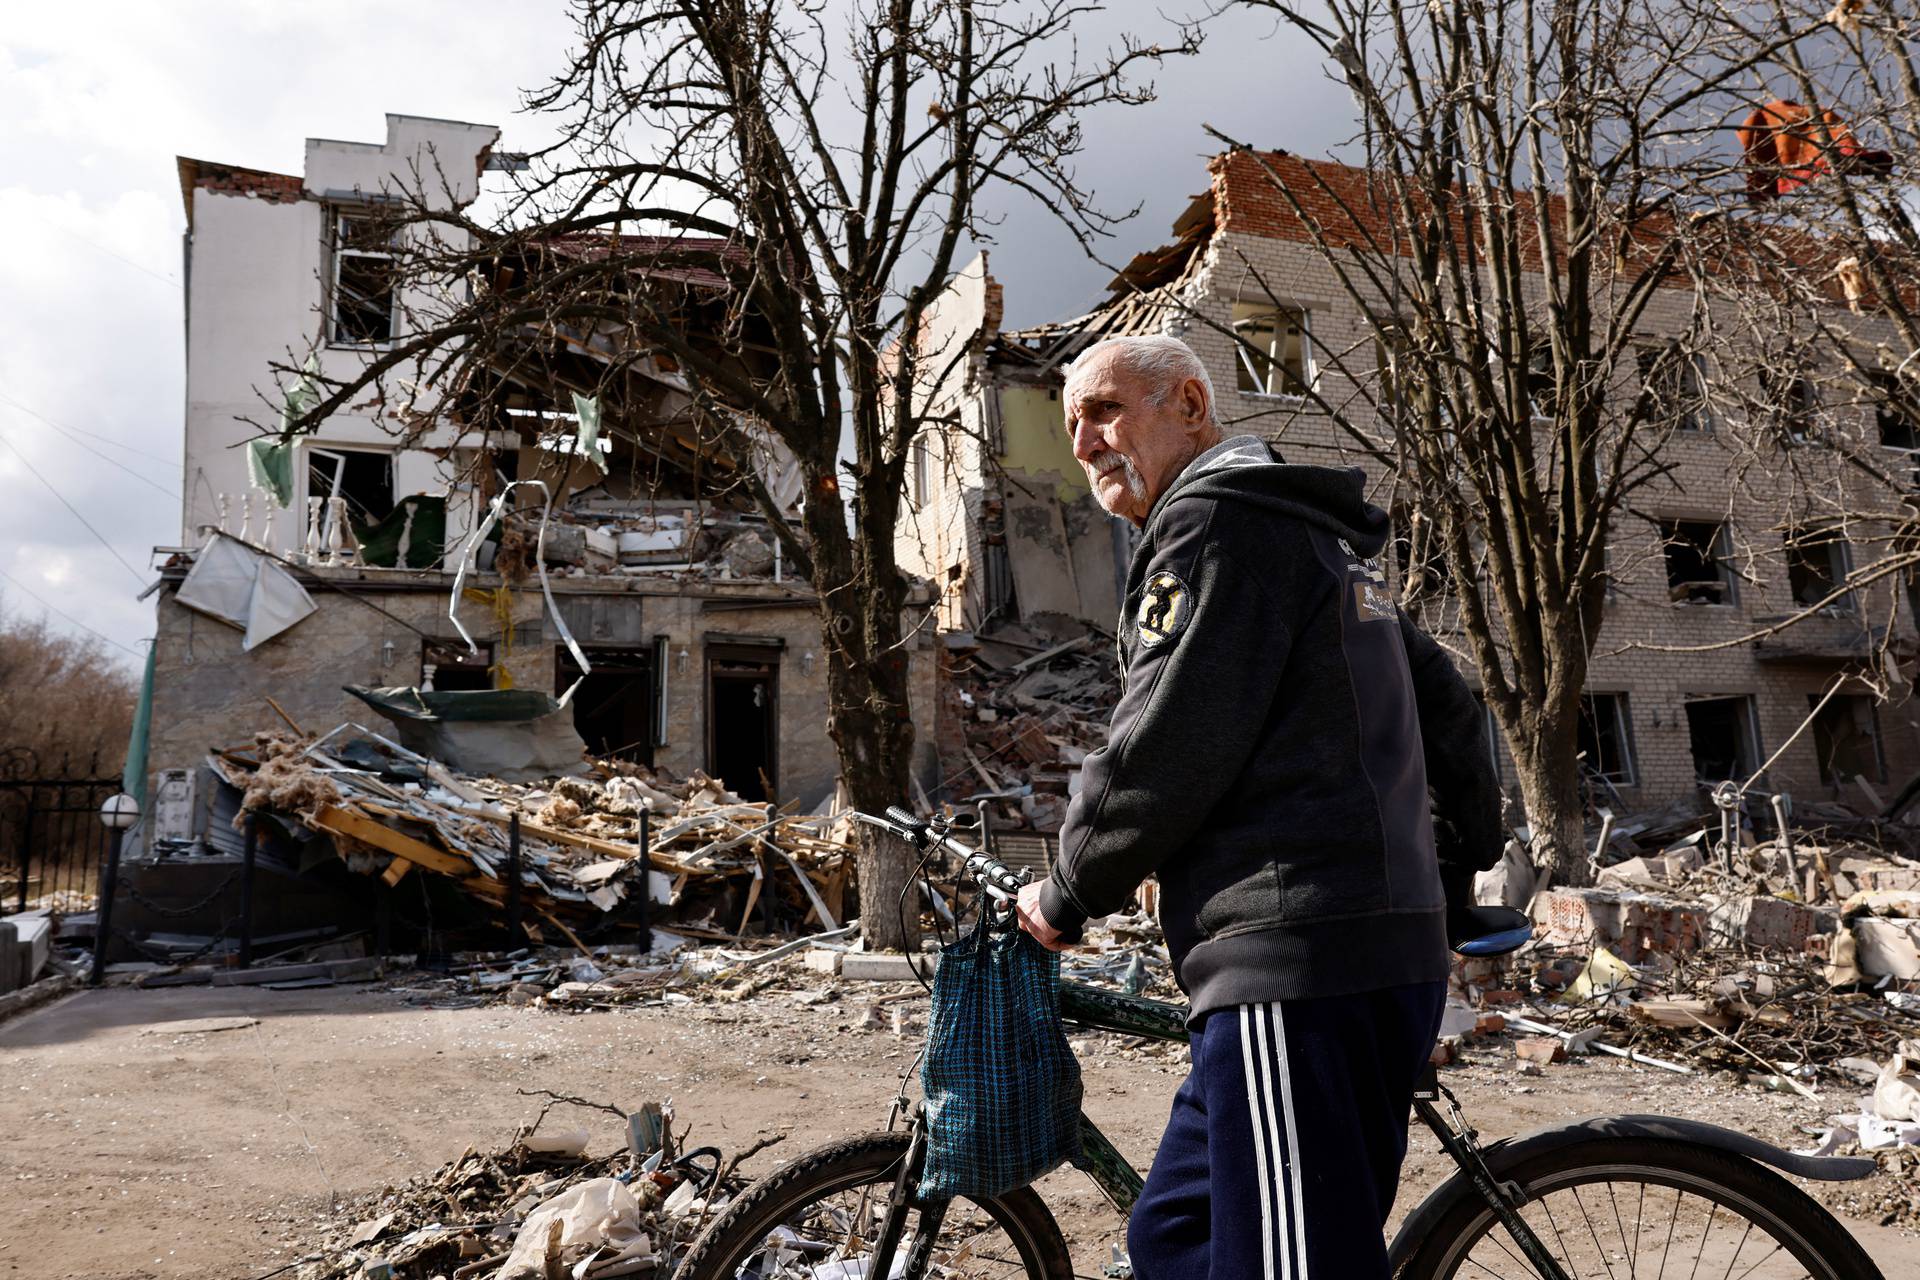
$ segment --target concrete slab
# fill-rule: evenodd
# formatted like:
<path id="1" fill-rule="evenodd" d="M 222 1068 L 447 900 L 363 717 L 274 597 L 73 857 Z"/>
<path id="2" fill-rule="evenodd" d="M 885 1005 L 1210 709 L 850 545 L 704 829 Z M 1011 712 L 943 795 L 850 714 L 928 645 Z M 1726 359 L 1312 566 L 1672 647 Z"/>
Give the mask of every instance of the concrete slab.
<path id="1" fill-rule="evenodd" d="M 850 953 L 842 957 L 840 976 L 849 980 L 892 981 L 910 982 L 915 980 L 915 968 L 923 976 L 931 978 L 936 965 L 932 956 L 879 953 Z"/>

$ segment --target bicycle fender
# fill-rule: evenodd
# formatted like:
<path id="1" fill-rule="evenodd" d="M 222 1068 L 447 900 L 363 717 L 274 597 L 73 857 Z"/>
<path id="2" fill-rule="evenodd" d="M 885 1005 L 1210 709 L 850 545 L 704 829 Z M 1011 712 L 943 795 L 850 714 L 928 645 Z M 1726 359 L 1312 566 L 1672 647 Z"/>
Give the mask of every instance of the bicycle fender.
<path id="1" fill-rule="evenodd" d="M 1794 1154 L 1747 1134 L 1698 1121 L 1653 1115 L 1603 1116 L 1495 1142 L 1481 1148 L 1485 1163 L 1496 1180 L 1506 1181 L 1509 1171 L 1539 1154 L 1585 1143 L 1618 1138 L 1661 1139 L 1720 1150 L 1771 1166 L 1797 1178 L 1825 1181 L 1845 1181 L 1863 1178 L 1877 1170 L 1876 1161 L 1862 1157 L 1808 1157 Z M 1461 1170 L 1436 1187 L 1408 1216 L 1389 1248 L 1389 1260 L 1395 1270 L 1404 1264 L 1415 1248 L 1461 1200 L 1479 1197 L 1467 1175 Z"/>

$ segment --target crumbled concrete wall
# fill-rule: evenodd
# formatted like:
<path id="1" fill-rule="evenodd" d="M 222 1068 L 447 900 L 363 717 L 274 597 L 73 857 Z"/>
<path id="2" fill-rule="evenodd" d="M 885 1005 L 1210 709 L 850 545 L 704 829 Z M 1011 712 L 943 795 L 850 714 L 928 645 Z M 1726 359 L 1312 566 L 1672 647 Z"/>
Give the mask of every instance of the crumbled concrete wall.
<path id="1" fill-rule="evenodd" d="M 193 766 L 213 747 L 246 744 L 256 730 L 280 726 L 266 699 L 269 695 L 308 732 L 322 733 L 349 719 L 381 728 L 373 711 L 341 690 L 343 685 L 412 685 L 421 677 L 421 636 L 457 638 L 446 614 L 450 579 L 438 574 L 384 575 L 349 582 L 362 597 L 394 616 L 388 617 L 321 585 L 308 584 L 318 612 L 250 654 L 242 651 L 242 632 L 178 605 L 171 586 L 159 595 L 151 770 Z M 577 626 L 574 638 L 590 651 L 593 643 L 632 643 L 640 636 L 667 636 L 667 743 L 654 751 L 654 762 L 680 775 L 707 766 L 706 645 L 747 640 L 777 641 L 779 710 L 776 783 L 781 799 L 811 799 L 830 791 L 838 771 L 835 746 L 825 731 L 829 719 L 818 615 L 812 598 L 800 591 L 761 585 L 708 584 L 669 595 L 655 590 L 587 591 L 556 582 L 566 613 L 607 619 L 605 636 Z M 517 687 L 554 691 L 558 636 L 537 589 L 530 584 L 510 595 L 511 642 L 490 605 L 463 601 L 460 618 L 478 643 L 492 643 Z M 916 732 L 915 765 L 924 783 L 930 779 L 935 694 L 931 632 L 924 627 L 908 641 L 911 693 Z"/>

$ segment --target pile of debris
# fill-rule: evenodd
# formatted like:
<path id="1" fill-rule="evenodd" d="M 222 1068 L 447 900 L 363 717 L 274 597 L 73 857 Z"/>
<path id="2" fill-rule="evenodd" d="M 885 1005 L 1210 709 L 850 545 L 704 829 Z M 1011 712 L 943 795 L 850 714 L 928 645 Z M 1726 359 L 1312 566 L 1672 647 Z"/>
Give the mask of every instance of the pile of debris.
<path id="1" fill-rule="evenodd" d="M 727 1162 L 712 1146 L 686 1151 L 674 1131 L 671 1105 L 648 1104 L 629 1115 L 611 1106 L 548 1094 L 547 1106 L 502 1151 L 482 1153 L 471 1148 L 436 1172 L 338 1209 L 318 1230 L 317 1248 L 303 1257 L 293 1273 L 301 1280 L 354 1276 L 406 1280 L 453 1276 L 505 1280 L 536 1280 L 565 1274 L 585 1280 L 669 1273 L 705 1224 L 744 1184 L 731 1173 L 743 1159 L 771 1143 L 763 1142 Z M 611 1112 L 626 1125 L 628 1144 L 610 1155 L 589 1157 L 587 1129 L 541 1128 L 541 1122 L 557 1102 Z"/>
<path id="2" fill-rule="evenodd" d="M 1033 625 L 1003 624 L 989 633 L 948 633 L 946 640 L 951 675 L 941 709 L 940 739 L 943 785 L 935 799 L 956 803 L 989 803 L 993 830 L 1059 831 L 1070 797 L 1078 792 L 1081 762 L 1105 741 L 1109 717 L 1120 688 L 1111 635 L 1076 625 L 1066 638 Z"/>
<path id="3" fill-rule="evenodd" d="M 544 561 L 555 577 L 693 575 L 719 580 L 786 580 L 793 577 L 782 562 L 777 539 L 762 516 L 689 500 L 651 499 L 638 511 L 632 501 L 612 499 L 597 487 L 573 495 L 566 505 L 554 507 L 541 540 L 542 509 L 535 508 L 508 515 L 494 561 L 483 554 L 481 568 L 497 567 L 511 579 L 531 571 L 535 546 L 541 547 Z"/>
<path id="4" fill-rule="evenodd" d="M 770 930 L 839 929 L 853 897 L 853 848 L 841 824 L 830 816 L 783 813 L 769 805 L 748 803 L 698 771 L 684 781 L 622 761 L 600 761 L 584 776 L 525 786 L 460 773 L 359 726 L 347 725 L 318 739 L 262 733 L 250 749 L 218 751 L 208 761 L 221 780 L 242 792 L 241 812 L 270 815 L 301 835 L 324 834 L 348 867 L 395 885 L 412 873 L 445 877 L 495 912 L 522 910 L 527 934 L 538 941 L 543 923 L 577 946 L 576 927 L 667 922 L 682 936 L 737 938 L 758 918 Z"/>

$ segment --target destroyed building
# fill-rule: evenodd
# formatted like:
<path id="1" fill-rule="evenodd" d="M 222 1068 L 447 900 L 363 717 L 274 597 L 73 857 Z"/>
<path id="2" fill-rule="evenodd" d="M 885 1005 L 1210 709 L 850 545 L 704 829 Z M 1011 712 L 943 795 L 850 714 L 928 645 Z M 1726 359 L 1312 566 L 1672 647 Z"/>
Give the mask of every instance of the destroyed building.
<path id="1" fill-rule="evenodd" d="M 344 686 L 452 691 L 511 688 L 562 697 L 589 752 L 687 775 L 701 770 L 744 799 L 818 804 L 837 776 L 816 597 L 786 569 L 776 539 L 730 479 L 749 466 L 772 494 L 794 497 L 798 470 L 777 456 L 735 457 L 704 442 L 692 422 L 689 389 L 669 357 L 621 353 L 625 382 L 605 392 L 611 333 L 541 332 L 573 403 L 518 379 L 506 359 L 494 378 L 464 382 L 460 402 L 419 412 L 436 389 L 404 385 L 332 414 L 276 456 L 269 431 L 301 385 L 277 371 L 307 353 L 329 377 L 348 377 L 430 307 L 393 269 L 394 241 L 376 216 L 392 190 L 429 191 L 451 208 L 475 202 L 489 167 L 510 167 L 494 127 L 389 114 L 384 144 L 308 140 L 303 174 L 276 173 L 182 157 L 179 168 L 187 225 L 185 489 L 180 545 L 162 549 L 149 764 L 158 804 L 145 839 L 189 843 L 209 831 L 208 751 L 247 744 L 256 730 L 289 724 L 318 735 L 349 721 L 391 728 Z M 718 241 L 674 246 L 673 266 L 643 273 L 691 329 L 711 321 L 727 281 L 711 264 L 727 247 Z M 541 245 L 498 271 L 544 270 L 601 246 L 579 242 Z M 933 705 L 929 639 L 911 649 L 916 711 Z M 477 539 L 494 499 L 515 483 L 539 480 L 553 493 L 551 518 L 539 488 L 514 488 L 491 535 Z"/>
<path id="2" fill-rule="evenodd" d="M 915 445 L 910 518 L 901 524 L 901 560 L 945 593 L 939 617 L 969 645 L 998 628 L 1063 614 L 1110 633 L 1133 531 L 1095 510 L 1062 424 L 1061 371 L 1085 345 L 1104 336 L 1168 333 L 1185 339 L 1207 364 L 1227 429 L 1280 439 L 1289 462 L 1367 467 L 1384 505 L 1381 469 L 1352 449 L 1303 389 L 1345 406 L 1362 402 L 1356 378 L 1386 376 L 1370 327 L 1261 165 L 1268 162 L 1328 219 L 1370 207 L 1362 169 L 1272 153 L 1215 157 L 1208 186 L 1175 219 L 1173 243 L 1138 254 L 1111 283 L 1105 300 L 1084 316 L 1023 331 L 1002 329 L 1003 293 L 982 256 L 957 275 L 922 343 L 947 355 L 927 396 L 955 416 L 960 432 L 930 432 Z M 1622 813 L 1707 804 L 1704 783 L 1752 776 L 1785 743 L 1759 785 L 1807 801 L 1838 799 L 1869 813 L 1920 768 L 1920 734 L 1904 675 L 1895 702 L 1878 702 L 1865 686 L 1844 685 L 1789 743 L 1841 670 L 1880 649 L 1912 655 L 1916 627 L 1910 594 L 1887 587 L 1846 597 L 1776 635 L 1710 652 L 1596 651 L 1589 678 L 1581 745 L 1596 802 Z M 1728 459 L 1713 430 L 1712 370 L 1701 363 L 1676 375 L 1698 415 L 1665 446 L 1672 483 L 1640 492 L 1614 528 L 1607 633 L 1655 645 L 1700 645 L 1740 638 L 1822 600 L 1853 569 L 1890 552 L 1889 529 L 1807 527 L 1783 476 L 1776 506 L 1728 513 Z M 1917 425 L 1872 404 L 1811 404 L 1805 408 L 1884 446 L 1888 475 L 1911 476 Z M 1666 289 L 1643 321 L 1645 351 L 1685 328 L 1688 298 Z M 1761 582 L 1746 567 L 1760 554 L 1787 566 Z M 1515 778 L 1490 714 L 1487 727 L 1504 777 Z M 1790 434 L 1794 447 L 1819 447 L 1805 430 Z M 963 755 L 947 775 L 971 769 Z"/>

